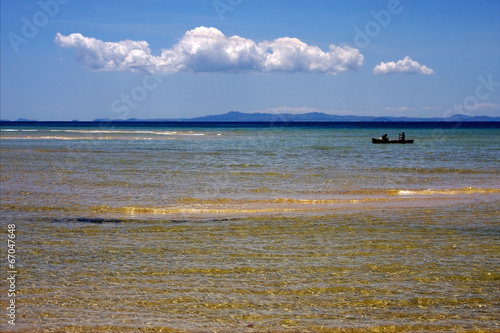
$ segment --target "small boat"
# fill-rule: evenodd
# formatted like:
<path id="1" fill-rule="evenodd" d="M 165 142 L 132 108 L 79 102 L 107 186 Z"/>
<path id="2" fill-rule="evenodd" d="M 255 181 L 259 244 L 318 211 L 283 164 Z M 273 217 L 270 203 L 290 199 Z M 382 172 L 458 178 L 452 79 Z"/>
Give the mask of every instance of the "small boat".
<path id="1" fill-rule="evenodd" d="M 372 143 L 375 144 L 411 144 L 415 141 L 413 140 L 385 140 L 381 138 L 372 138 Z"/>

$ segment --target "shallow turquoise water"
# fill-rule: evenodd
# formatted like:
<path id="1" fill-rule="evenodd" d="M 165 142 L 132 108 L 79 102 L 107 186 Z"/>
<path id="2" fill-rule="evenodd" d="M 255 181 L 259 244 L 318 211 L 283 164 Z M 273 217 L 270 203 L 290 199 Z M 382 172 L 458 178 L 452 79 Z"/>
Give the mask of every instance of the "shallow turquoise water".
<path id="1" fill-rule="evenodd" d="M 416 139 L 413 145 L 371 145 L 371 138 L 387 133 L 393 138 L 406 128 L 238 127 L 107 127 L 95 126 L 81 127 L 1 127 L 1 228 L 15 223 L 17 236 L 18 304 L 17 325 L 6 327 L 13 331 L 96 331 L 245 332 L 288 331 L 292 332 L 461 331 L 493 332 L 500 329 L 498 310 L 500 303 L 500 221 L 499 217 L 500 175 L 500 130 L 495 128 L 407 128 L 406 137 Z"/>
<path id="2" fill-rule="evenodd" d="M 257 200 L 293 199 L 363 199 L 368 196 L 385 198 L 389 194 L 404 190 L 408 194 L 424 190 L 450 191 L 450 195 L 470 188 L 488 191 L 499 188 L 500 129 L 448 129 L 430 128 L 407 131 L 407 137 L 417 140 L 413 145 L 371 145 L 370 138 L 389 131 L 394 138 L 398 130 L 377 128 L 224 128 L 198 127 L 188 128 L 126 127 L 122 128 L 82 127 L 75 128 L 43 127 L 32 131 L 10 131 L 5 127 L 1 133 L 3 138 L 19 138 L 2 140 L 4 203 L 56 207 L 90 207 L 102 204 L 111 207 L 177 207 L 179 199 L 184 204 L 190 200 L 220 199 Z"/>

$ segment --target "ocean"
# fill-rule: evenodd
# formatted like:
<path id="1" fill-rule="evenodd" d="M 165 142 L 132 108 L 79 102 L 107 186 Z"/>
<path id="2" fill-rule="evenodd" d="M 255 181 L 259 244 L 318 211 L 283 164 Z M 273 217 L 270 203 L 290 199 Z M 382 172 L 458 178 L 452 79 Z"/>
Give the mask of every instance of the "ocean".
<path id="1" fill-rule="evenodd" d="M 3 262 L 2 283 L 2 329 L 11 332 L 481 332 L 499 332 L 500 328 L 500 123 L 167 123 L 3 122 L 0 127 L 0 179 Z M 395 140 L 402 131 L 414 144 L 372 144 L 371 138 L 386 135 Z"/>

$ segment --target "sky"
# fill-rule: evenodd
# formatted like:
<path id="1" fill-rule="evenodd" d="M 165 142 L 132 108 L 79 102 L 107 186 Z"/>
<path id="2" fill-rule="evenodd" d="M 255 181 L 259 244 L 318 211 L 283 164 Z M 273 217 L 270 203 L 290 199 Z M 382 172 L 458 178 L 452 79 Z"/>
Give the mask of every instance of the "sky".
<path id="1" fill-rule="evenodd" d="M 225 113 L 230 111 L 280 113 L 322 112 L 336 115 L 430 117 L 447 117 L 455 114 L 500 116 L 500 0 L 336 0 L 92 0 L 1 0 L 1 120 L 26 119 L 56 121 L 106 119 L 157 119 L 188 118 Z"/>

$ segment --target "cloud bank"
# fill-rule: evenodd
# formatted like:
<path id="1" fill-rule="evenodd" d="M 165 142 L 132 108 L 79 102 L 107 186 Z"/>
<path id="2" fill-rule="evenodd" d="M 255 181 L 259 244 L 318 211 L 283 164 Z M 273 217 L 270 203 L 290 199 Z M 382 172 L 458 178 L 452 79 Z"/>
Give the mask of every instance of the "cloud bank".
<path id="1" fill-rule="evenodd" d="M 405 112 L 414 111 L 415 109 L 411 107 L 406 106 L 403 106 L 399 107 L 386 107 L 382 110 L 388 111 L 395 112 Z"/>
<path id="2" fill-rule="evenodd" d="M 295 38 L 285 37 L 259 43 L 237 36 L 227 37 L 216 28 L 198 27 L 186 32 L 179 42 L 169 49 L 163 49 L 160 56 L 152 55 L 148 42 L 127 40 L 116 42 L 106 42 L 76 33 L 67 36 L 57 33 L 55 43 L 62 47 L 75 49 L 77 59 L 85 68 L 95 71 L 145 71 L 155 73 L 195 72 L 310 72 L 334 74 L 346 71 L 354 71 L 363 64 L 363 56 L 358 49 L 347 47 L 329 46 L 329 51 L 325 52 L 316 46 L 311 46 Z"/>
<path id="3" fill-rule="evenodd" d="M 434 71 L 424 65 L 421 65 L 417 62 L 412 60 L 407 56 L 402 60 L 400 60 L 396 63 L 392 61 L 386 63 L 382 62 L 374 68 L 373 73 L 376 74 L 395 74 L 393 73 L 402 74 L 420 74 L 429 75 L 434 74 Z"/>
<path id="4" fill-rule="evenodd" d="M 308 113 L 319 112 L 324 113 L 324 111 L 316 108 L 308 107 L 304 106 L 300 107 L 298 107 L 278 106 L 280 107 L 265 108 L 267 109 L 257 110 L 253 112 L 256 113 L 261 113 L 282 114 L 303 114 Z"/>

